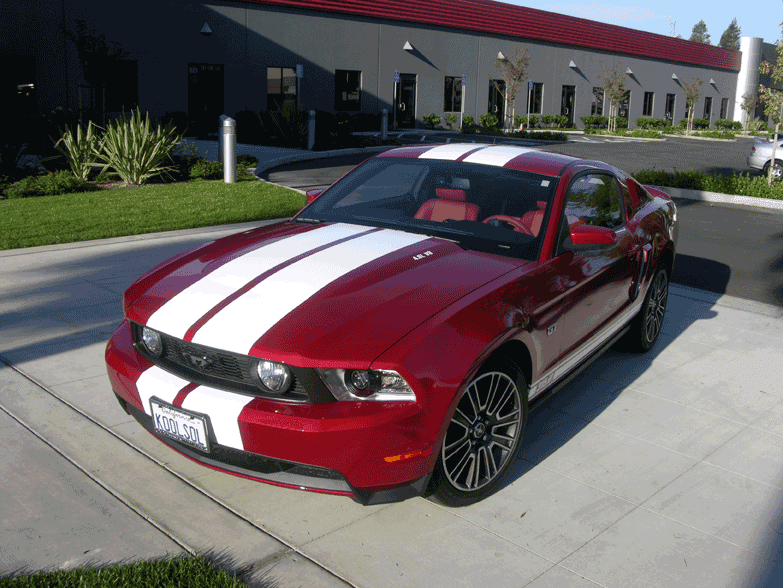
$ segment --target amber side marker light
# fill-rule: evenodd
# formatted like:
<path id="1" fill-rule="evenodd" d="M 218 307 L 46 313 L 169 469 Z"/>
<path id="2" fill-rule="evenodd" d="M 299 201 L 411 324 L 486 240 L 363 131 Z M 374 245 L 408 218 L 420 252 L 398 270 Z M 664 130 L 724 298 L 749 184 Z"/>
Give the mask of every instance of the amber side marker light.
<path id="1" fill-rule="evenodd" d="M 432 451 L 432 447 L 423 450 L 419 450 L 411 453 L 385 457 L 384 460 L 388 463 L 405 460 L 417 457 L 425 457 L 429 455 Z"/>

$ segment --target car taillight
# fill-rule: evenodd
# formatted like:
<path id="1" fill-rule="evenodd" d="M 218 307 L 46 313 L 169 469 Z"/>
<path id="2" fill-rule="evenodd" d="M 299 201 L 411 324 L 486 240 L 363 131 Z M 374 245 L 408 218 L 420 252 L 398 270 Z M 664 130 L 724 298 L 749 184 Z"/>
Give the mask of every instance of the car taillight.
<path id="1" fill-rule="evenodd" d="M 755 146 L 753 147 L 752 148 L 752 152 L 755 152 L 756 150 Z"/>

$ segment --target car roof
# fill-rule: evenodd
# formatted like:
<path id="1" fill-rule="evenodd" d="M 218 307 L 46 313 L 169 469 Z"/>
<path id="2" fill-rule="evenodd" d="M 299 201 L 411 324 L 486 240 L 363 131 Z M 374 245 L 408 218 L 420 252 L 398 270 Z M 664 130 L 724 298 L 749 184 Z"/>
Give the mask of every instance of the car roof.
<path id="1" fill-rule="evenodd" d="M 436 145 L 399 147 L 380 153 L 376 157 L 412 158 L 431 159 L 446 161 L 459 161 L 526 171 L 552 177 L 556 177 L 560 175 L 565 167 L 576 162 L 584 162 L 584 160 L 561 154 L 542 151 L 532 147 L 513 145 L 493 145 L 469 143 L 451 143 Z"/>

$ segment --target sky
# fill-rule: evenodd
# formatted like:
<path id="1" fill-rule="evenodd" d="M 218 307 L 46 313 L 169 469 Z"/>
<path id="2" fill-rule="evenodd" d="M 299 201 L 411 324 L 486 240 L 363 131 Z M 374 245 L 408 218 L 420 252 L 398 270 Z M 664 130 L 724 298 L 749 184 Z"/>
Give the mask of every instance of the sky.
<path id="1" fill-rule="evenodd" d="M 680 35 L 687 40 L 691 35 L 693 26 L 701 20 L 705 21 L 712 45 L 717 45 L 722 34 L 735 17 L 741 30 L 741 36 L 760 37 L 769 43 L 776 43 L 781 37 L 781 23 L 783 19 L 783 2 L 779 0 L 752 0 L 747 4 L 733 0 L 713 0 L 706 2 L 675 0 L 657 0 L 646 5 L 620 0 L 612 2 L 593 2 L 586 0 L 501 0 L 507 3 L 588 19 L 669 36 Z"/>

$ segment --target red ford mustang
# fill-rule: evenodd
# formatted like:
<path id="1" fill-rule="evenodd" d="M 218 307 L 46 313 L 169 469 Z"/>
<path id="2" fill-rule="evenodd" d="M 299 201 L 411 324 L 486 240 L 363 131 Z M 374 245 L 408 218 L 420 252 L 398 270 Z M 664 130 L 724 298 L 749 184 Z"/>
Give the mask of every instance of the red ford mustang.
<path id="1" fill-rule="evenodd" d="M 194 460 L 220 470 L 274 484 L 349 496 L 367 505 L 428 493 L 453 506 L 475 502 L 498 488 L 523 440 L 529 408 L 556 390 L 597 355 L 624 335 L 625 349 L 649 350 L 661 331 L 678 233 L 676 207 L 665 194 L 645 187 L 610 165 L 520 147 L 453 144 L 392 149 L 368 160 L 323 192 L 308 193 L 309 205 L 291 220 L 234 235 L 186 252 L 149 271 L 126 291 L 123 302 L 125 319 L 108 343 L 106 358 L 110 380 L 121 405 L 161 441 Z"/>

